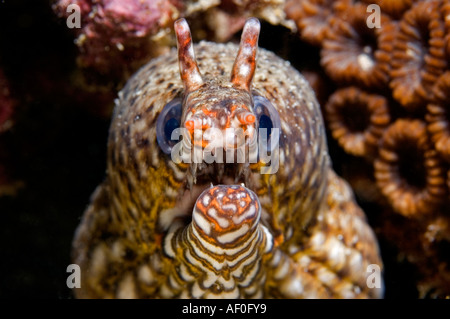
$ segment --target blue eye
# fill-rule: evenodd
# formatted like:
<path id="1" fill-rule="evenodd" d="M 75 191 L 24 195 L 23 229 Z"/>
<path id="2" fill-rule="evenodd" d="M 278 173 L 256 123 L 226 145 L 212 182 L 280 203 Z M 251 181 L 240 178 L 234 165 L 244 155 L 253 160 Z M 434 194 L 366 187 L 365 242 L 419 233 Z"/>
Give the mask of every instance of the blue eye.
<path id="1" fill-rule="evenodd" d="M 164 132 L 166 141 L 171 139 L 172 131 L 177 128 L 180 127 L 180 121 L 176 118 L 170 118 L 166 123 L 164 127 Z"/>
<path id="2" fill-rule="evenodd" d="M 273 129 L 273 125 L 272 121 L 268 115 L 262 114 L 259 118 L 259 128 L 266 128 L 267 130 L 266 138 L 270 138 L 272 127 Z"/>
<path id="3" fill-rule="evenodd" d="M 256 116 L 259 129 L 266 129 L 267 147 L 268 150 L 272 151 L 278 146 L 279 138 L 271 143 L 271 137 L 274 129 L 278 129 L 279 136 L 281 133 L 281 123 L 278 111 L 275 108 L 267 99 L 261 96 L 254 96 L 254 111 Z M 266 147 L 265 143 L 261 144 Z M 259 132 L 260 135 L 263 132 Z"/>
<path id="4" fill-rule="evenodd" d="M 165 105 L 163 109 L 157 118 L 156 127 L 157 142 L 161 149 L 165 154 L 170 154 L 173 146 L 179 141 L 171 140 L 172 131 L 180 127 L 182 111 L 182 102 L 180 98 L 176 98 Z"/>

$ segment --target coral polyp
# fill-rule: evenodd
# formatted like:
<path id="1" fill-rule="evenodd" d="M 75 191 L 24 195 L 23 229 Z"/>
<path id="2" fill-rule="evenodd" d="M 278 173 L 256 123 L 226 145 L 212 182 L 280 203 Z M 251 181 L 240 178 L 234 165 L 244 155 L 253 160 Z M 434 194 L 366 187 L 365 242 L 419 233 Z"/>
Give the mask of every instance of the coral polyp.
<path id="1" fill-rule="evenodd" d="M 431 88 L 434 83 L 447 65 L 443 43 L 444 30 L 444 26 L 439 9 L 440 1 L 425 1 L 418 3 L 405 13 L 400 22 L 395 39 L 391 63 L 391 68 L 390 75 L 392 79 L 390 83 L 393 97 L 402 105 L 407 108 L 417 108 L 423 106 L 431 97 Z"/>
<path id="2" fill-rule="evenodd" d="M 346 152 L 353 155 L 371 158 L 376 154 L 379 140 L 384 130 L 388 125 L 390 121 L 390 116 L 388 108 L 388 102 L 383 96 L 375 94 L 370 94 L 356 87 L 350 87 L 335 91 L 330 97 L 325 107 L 325 116 L 328 126 L 331 131 L 332 135 Z"/>
<path id="3" fill-rule="evenodd" d="M 387 128 L 383 136 L 380 146 L 379 155 L 374 164 L 377 183 L 382 192 L 387 198 L 396 212 L 408 217 L 418 217 L 422 214 L 430 214 L 436 211 L 445 200 L 447 194 L 444 177 L 445 169 L 435 150 L 430 146 L 426 130 L 426 125 L 423 121 L 400 119 Z"/>
<path id="4" fill-rule="evenodd" d="M 427 106 L 427 113 L 426 117 L 428 124 L 428 131 L 434 144 L 435 148 L 446 161 L 450 163 L 450 110 L 449 106 L 450 102 L 450 72 L 447 72 L 442 75 L 436 83 L 433 91 L 434 97 L 431 102 Z"/>

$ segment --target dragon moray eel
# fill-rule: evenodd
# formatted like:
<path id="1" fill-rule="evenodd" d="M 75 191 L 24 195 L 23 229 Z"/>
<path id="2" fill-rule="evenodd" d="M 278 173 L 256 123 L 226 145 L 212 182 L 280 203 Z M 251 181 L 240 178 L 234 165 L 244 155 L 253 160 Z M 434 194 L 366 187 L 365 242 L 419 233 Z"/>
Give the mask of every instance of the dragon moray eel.
<path id="1" fill-rule="evenodd" d="M 75 290 L 76 297 L 85 298 L 382 298 L 383 285 L 369 285 L 372 263 L 383 269 L 376 239 L 348 185 L 332 171 L 320 109 L 313 91 L 305 79 L 287 62 L 268 51 L 257 48 L 260 26 L 258 19 L 251 18 L 245 23 L 240 45 L 202 42 L 193 46 L 188 25 L 184 18 L 175 22 L 178 48 L 149 62 L 134 75 L 119 94 L 109 132 L 106 179 L 96 190 L 77 230 L 73 244 L 73 261 L 81 268 L 81 288 Z"/>

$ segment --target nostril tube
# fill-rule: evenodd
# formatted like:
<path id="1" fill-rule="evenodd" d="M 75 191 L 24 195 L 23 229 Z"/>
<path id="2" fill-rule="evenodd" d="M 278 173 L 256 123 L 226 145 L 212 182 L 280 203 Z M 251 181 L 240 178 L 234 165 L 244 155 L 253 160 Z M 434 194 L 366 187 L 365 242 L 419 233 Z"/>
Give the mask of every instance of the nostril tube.
<path id="1" fill-rule="evenodd" d="M 252 124 L 254 123 L 256 119 L 255 115 L 249 112 L 241 112 L 237 117 L 241 124 L 246 125 Z"/>
<path id="2" fill-rule="evenodd" d="M 195 126 L 195 124 L 193 120 L 188 120 L 185 122 L 185 126 L 189 131 L 193 131 Z"/>

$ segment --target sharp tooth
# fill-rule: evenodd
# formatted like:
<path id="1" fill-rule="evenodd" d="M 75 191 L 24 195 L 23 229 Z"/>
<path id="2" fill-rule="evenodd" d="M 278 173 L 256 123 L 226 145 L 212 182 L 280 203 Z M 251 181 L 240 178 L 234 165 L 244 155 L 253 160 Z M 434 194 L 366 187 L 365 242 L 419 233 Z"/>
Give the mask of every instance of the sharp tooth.
<path id="1" fill-rule="evenodd" d="M 222 180 L 224 172 L 225 166 L 224 164 L 220 163 L 215 167 L 217 167 L 217 171 L 218 179 L 219 182 Z"/>
<path id="2" fill-rule="evenodd" d="M 196 184 L 197 180 L 196 181 L 197 165 L 196 163 L 191 163 L 190 170 L 188 174 L 187 175 L 187 179 L 188 185 L 190 190 L 192 190 L 193 185 Z"/>
<path id="3" fill-rule="evenodd" d="M 193 178 L 191 174 L 187 174 L 186 176 L 187 180 L 188 188 L 189 186 L 189 191 L 192 191 L 193 186 L 194 182 L 193 184 Z"/>
<path id="4" fill-rule="evenodd" d="M 237 183 L 240 178 L 243 177 L 245 178 L 246 176 L 245 177 L 246 168 L 246 164 L 244 163 L 239 163 L 236 172 L 235 179 L 235 183 Z"/>

